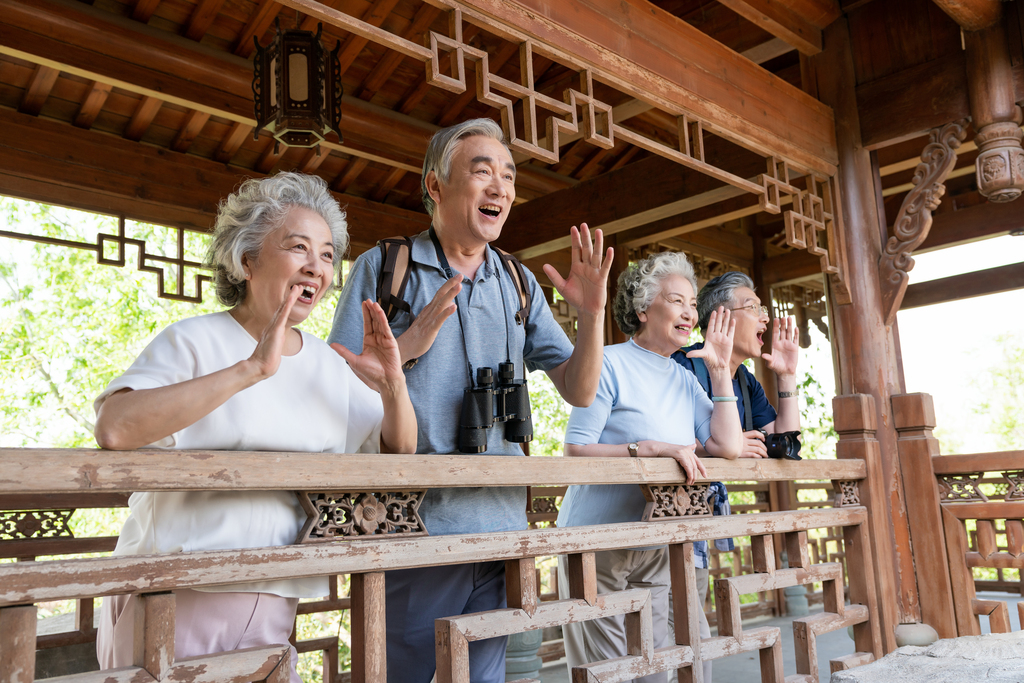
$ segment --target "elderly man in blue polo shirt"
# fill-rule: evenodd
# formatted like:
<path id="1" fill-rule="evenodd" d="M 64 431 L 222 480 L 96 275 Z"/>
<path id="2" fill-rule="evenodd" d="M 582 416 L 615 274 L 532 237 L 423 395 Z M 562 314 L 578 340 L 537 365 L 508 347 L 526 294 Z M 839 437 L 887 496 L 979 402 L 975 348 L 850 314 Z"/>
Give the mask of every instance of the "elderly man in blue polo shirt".
<path id="1" fill-rule="evenodd" d="M 525 323 L 516 318 L 520 294 L 490 243 L 497 239 L 515 199 L 515 166 L 500 127 L 489 119 L 475 119 L 438 131 L 430 142 L 424 162 L 421 185 L 425 207 L 432 218 L 432 228 L 413 239 L 408 283 L 403 297 L 412 310 L 398 313 L 391 324 L 405 362 L 408 389 L 418 416 L 418 454 L 449 454 L 458 452 L 461 408 L 465 389 L 475 386 L 476 370 L 511 361 L 518 381 L 530 370 L 544 369 L 566 402 L 584 407 L 594 401 L 602 366 L 604 312 L 612 249 L 604 253 L 600 230 L 592 243 L 587 225 L 571 229 L 573 264 L 565 280 L 548 264 L 544 270 L 566 301 L 580 312 L 575 348 L 555 321 L 535 277 L 526 270 L 526 283 L 534 303 Z M 428 683 L 435 672 L 434 619 L 501 608 L 506 606 L 503 562 L 484 563 L 395 571 L 386 574 L 387 667 L 389 683 Z M 509 531 L 527 528 L 524 487 L 432 489 L 419 508 L 430 535 Z M 329 342 L 338 342 L 358 354 L 362 338 L 361 301 L 374 298 L 381 267 L 380 250 L 369 250 L 356 260 L 340 297 Z M 473 683 L 503 683 L 505 638 L 470 642 L 470 672 Z M 486 456 L 522 456 L 520 444 L 506 440 L 501 423 L 486 430 Z"/>

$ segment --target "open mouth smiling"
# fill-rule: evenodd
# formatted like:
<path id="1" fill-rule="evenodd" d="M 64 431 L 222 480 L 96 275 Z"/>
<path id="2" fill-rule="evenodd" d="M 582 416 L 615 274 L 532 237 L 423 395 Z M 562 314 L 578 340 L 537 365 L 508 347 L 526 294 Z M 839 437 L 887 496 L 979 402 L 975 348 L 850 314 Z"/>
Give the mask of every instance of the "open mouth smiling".
<path id="1" fill-rule="evenodd" d="M 485 215 L 491 218 L 497 218 L 501 213 L 501 207 L 494 205 L 482 205 L 478 210 Z"/>
<path id="2" fill-rule="evenodd" d="M 302 287 L 302 292 L 297 300 L 300 302 L 310 304 L 313 300 L 318 289 L 315 285 L 303 284 Z"/>

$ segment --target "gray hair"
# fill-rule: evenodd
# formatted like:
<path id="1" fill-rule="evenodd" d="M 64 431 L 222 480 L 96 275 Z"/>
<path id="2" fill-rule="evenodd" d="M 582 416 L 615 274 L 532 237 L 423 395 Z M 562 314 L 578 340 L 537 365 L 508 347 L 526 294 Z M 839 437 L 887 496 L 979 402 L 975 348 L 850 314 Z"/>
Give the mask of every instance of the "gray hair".
<path id="1" fill-rule="evenodd" d="M 292 172 L 281 172 L 274 176 L 261 179 L 247 179 L 236 191 L 220 202 L 213 235 L 207 255 L 207 264 L 214 269 L 213 281 L 218 300 L 226 306 L 233 307 L 243 302 L 247 293 L 247 285 L 242 262 L 244 256 L 253 261 L 257 260 L 267 236 L 282 225 L 289 211 L 296 206 L 313 211 L 322 217 L 330 229 L 334 246 L 333 272 L 337 275 L 349 241 L 345 214 L 328 189 L 326 182 L 321 177 Z"/>
<path id="2" fill-rule="evenodd" d="M 702 331 L 706 330 L 711 313 L 721 306 L 732 308 L 740 303 L 735 299 L 735 293 L 738 288 L 744 287 L 754 290 L 754 283 L 751 278 L 742 272 L 730 271 L 707 282 L 697 295 L 698 324 Z"/>
<path id="3" fill-rule="evenodd" d="M 641 324 L 637 313 L 646 311 L 660 291 L 662 281 L 669 276 L 676 275 L 688 280 L 696 293 L 697 285 L 693 267 L 682 252 L 661 252 L 650 256 L 629 266 L 619 277 L 613 307 L 613 316 L 619 328 L 624 334 L 632 336 L 640 330 Z"/>
<path id="4" fill-rule="evenodd" d="M 450 179 L 452 162 L 458 144 L 463 138 L 478 135 L 492 138 L 502 143 L 508 150 L 508 145 L 501 127 L 491 119 L 476 118 L 437 131 L 430 140 L 423 164 L 421 182 L 422 201 L 429 215 L 433 216 L 436 204 L 427 191 L 426 179 L 429 172 L 434 171 L 440 182 L 447 184 Z"/>

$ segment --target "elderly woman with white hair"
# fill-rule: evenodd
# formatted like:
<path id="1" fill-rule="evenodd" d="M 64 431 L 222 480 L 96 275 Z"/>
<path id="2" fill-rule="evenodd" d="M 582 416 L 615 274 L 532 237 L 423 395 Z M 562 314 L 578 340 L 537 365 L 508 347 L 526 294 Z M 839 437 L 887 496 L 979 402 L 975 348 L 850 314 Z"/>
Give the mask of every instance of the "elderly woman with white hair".
<path id="1" fill-rule="evenodd" d="M 694 270 L 682 253 L 658 253 L 630 266 L 620 277 L 614 305 L 615 321 L 631 340 L 604 348 L 603 367 L 596 399 L 588 408 L 573 408 L 565 437 L 564 455 L 575 457 L 666 457 L 676 459 L 690 484 L 707 473 L 694 451 L 698 440 L 710 456 L 733 459 L 741 455 L 742 439 L 729 367 L 735 325 L 724 307 L 711 314 L 703 348 L 690 353 L 704 360 L 715 394 L 710 400 L 694 376 L 673 360 L 671 355 L 685 345 L 697 320 Z M 597 552 L 595 556 L 599 594 L 641 587 L 651 590 L 654 648 L 670 646 L 674 641 L 668 625 L 670 577 L 666 546 Z M 566 493 L 556 525 L 564 527 L 640 521 L 646 501 L 638 485 L 572 486 Z M 563 627 L 568 668 L 627 655 L 624 616 L 616 616 Z M 559 561 L 559 590 L 568 598 L 567 562 L 564 556 Z M 636 679 L 648 683 L 665 683 L 667 672 Z M 701 630 L 709 634 L 705 618 Z"/>
<path id="2" fill-rule="evenodd" d="M 183 320 L 160 332 L 124 374 L 113 381 L 96 400 L 96 442 L 108 449 L 156 448 L 320 452 L 415 452 L 417 429 L 397 346 L 382 310 L 375 302 L 363 302 L 363 344 L 360 356 L 297 329 L 331 287 L 348 244 L 346 217 L 321 178 L 294 173 L 282 173 L 263 180 L 249 180 L 221 203 L 210 250 L 217 296 L 230 310 Z M 115 556 L 275 546 L 293 544 L 306 517 L 291 491 L 136 492 L 130 499 L 131 513 L 119 537 Z M 288 642 L 299 599 L 328 595 L 327 577 L 176 590 L 175 657 L 179 658 Z M 106 598 L 96 644 L 100 664 L 103 669 L 132 665 L 135 595 Z M 292 648 L 292 681 L 298 683 L 295 653 Z"/>

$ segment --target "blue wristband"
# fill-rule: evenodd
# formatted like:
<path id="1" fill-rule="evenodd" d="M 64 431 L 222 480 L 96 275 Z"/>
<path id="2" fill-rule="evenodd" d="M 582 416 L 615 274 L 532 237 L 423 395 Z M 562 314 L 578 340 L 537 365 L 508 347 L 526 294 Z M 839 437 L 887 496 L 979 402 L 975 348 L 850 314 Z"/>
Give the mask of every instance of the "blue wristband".
<path id="1" fill-rule="evenodd" d="M 734 402 L 738 401 L 738 397 L 734 396 L 714 396 L 710 399 L 714 402 Z"/>

